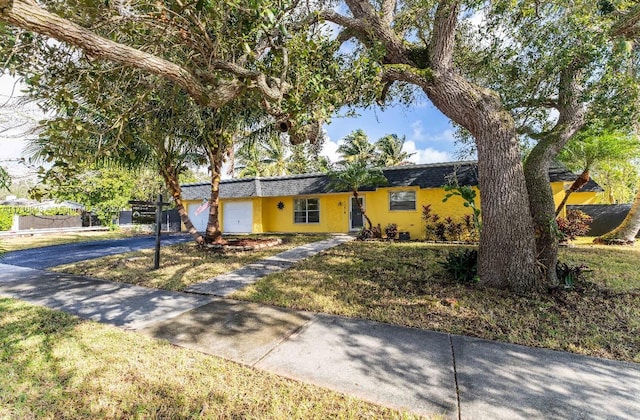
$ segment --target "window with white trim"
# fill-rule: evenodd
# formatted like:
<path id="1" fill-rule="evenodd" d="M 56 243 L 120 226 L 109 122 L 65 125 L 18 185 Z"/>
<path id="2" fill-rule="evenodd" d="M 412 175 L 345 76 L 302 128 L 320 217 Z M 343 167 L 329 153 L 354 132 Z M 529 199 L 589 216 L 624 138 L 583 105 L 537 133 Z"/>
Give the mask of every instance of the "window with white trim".
<path id="1" fill-rule="evenodd" d="M 416 210 L 416 195 L 415 191 L 390 191 L 389 194 L 389 208 L 391 211 L 402 210 Z"/>
<path id="2" fill-rule="evenodd" d="M 319 199 L 315 198 L 311 198 L 307 199 L 294 199 L 294 223 L 298 224 L 313 223 L 319 223 L 319 216 L 320 212 L 319 205 Z"/>

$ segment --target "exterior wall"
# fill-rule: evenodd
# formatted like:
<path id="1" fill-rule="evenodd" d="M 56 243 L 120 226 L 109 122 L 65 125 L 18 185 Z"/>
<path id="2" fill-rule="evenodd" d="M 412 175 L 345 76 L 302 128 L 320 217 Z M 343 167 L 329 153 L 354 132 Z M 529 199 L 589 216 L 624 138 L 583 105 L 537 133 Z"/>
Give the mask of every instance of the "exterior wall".
<path id="1" fill-rule="evenodd" d="M 461 218 L 468 214 L 472 214 L 471 210 L 463 205 L 464 200 L 457 196 L 453 196 L 445 202 L 442 201 L 446 194 L 443 189 L 420 189 L 416 187 L 394 187 L 390 188 L 381 188 L 374 192 L 364 192 L 367 214 L 374 225 L 380 224 L 382 230 L 388 224 L 393 223 L 397 224 L 399 232 L 409 232 L 411 239 L 424 239 L 424 225 L 422 219 L 423 206 L 431 204 L 431 214 L 438 214 L 441 218 L 450 217 L 456 219 Z M 390 210 L 390 196 L 391 191 L 416 191 L 416 210 Z M 475 200 L 479 205 L 479 197 Z"/>
<path id="2" fill-rule="evenodd" d="M 323 233 L 349 233 L 349 204 L 352 196 L 350 192 L 339 194 L 325 194 L 302 196 L 260 197 L 221 200 L 221 204 L 230 201 L 253 201 L 253 233 L 279 232 Z M 431 205 L 431 214 L 438 214 L 441 218 L 450 217 L 457 219 L 472 214 L 471 210 L 464 206 L 464 201 L 458 196 L 453 196 L 445 202 L 442 201 L 446 194 L 442 188 L 422 189 L 415 187 L 391 187 L 358 193 L 365 199 L 365 210 L 374 225 L 380 224 L 383 229 L 388 223 L 397 223 L 399 232 L 409 232 L 411 239 L 424 239 L 424 226 L 422 220 L 423 205 Z M 306 224 L 294 223 L 294 201 L 298 198 L 319 198 L 320 214 L 320 222 Z M 416 210 L 390 210 L 389 195 L 390 191 L 416 191 Z M 571 196 L 567 204 L 592 204 L 596 202 L 596 192 L 575 192 Z M 556 207 L 564 197 L 564 188 L 571 183 L 553 182 L 551 186 Z M 202 201 L 187 201 L 186 206 L 199 206 Z M 221 224 L 224 219 L 224 206 L 220 206 Z M 478 192 L 476 203 L 480 206 L 480 196 Z M 284 206 L 282 210 L 277 207 L 281 201 Z"/>
<path id="3" fill-rule="evenodd" d="M 571 194 L 566 204 L 567 205 L 584 205 L 597 203 L 597 192 L 591 191 L 582 192 L 578 191 Z M 551 185 L 554 199 L 556 209 L 564 197 L 565 193 L 565 189 L 567 189 L 571 186 L 572 182 L 552 182 Z M 566 205 L 560 214 L 560 216 L 565 217 L 567 208 Z"/>
<path id="4" fill-rule="evenodd" d="M 262 210 L 263 232 L 304 232 L 323 233 L 327 232 L 338 233 L 343 233 L 348 232 L 349 215 L 349 211 L 348 207 L 350 194 L 328 194 L 301 196 L 266 197 L 262 199 Z M 294 200 L 300 198 L 318 198 L 320 211 L 320 223 L 294 223 Z M 277 207 L 281 201 L 284 206 L 281 210 Z"/>

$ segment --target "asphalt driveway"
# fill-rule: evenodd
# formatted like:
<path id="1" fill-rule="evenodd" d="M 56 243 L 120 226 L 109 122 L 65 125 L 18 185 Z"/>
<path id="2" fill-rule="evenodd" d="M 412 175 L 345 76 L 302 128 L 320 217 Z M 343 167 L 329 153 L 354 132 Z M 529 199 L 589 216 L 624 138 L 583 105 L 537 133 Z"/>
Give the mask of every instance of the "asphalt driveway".
<path id="1" fill-rule="evenodd" d="M 0 263 L 23 267 L 43 270 L 54 266 L 97 258 L 105 256 L 153 248 L 155 247 L 155 235 L 129 238 L 76 243 L 52 246 L 9 252 L 0 257 Z M 161 238 L 162 246 L 175 244 L 191 240 L 191 236 L 184 234 L 163 234 Z"/>

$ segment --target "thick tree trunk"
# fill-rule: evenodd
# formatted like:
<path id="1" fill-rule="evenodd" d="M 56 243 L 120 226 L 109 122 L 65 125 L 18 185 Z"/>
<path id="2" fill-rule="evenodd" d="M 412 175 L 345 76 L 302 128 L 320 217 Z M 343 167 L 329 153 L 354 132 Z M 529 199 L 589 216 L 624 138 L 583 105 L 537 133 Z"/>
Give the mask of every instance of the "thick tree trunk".
<path id="1" fill-rule="evenodd" d="M 485 127 L 481 133 L 475 134 L 478 151 L 479 189 L 480 189 L 483 227 L 481 232 L 478 259 L 478 272 L 482 283 L 493 287 L 510 289 L 518 294 L 543 289 L 544 285 L 535 254 L 535 244 L 532 219 L 529 209 L 528 194 L 515 133 L 506 123 L 503 127 L 493 125 Z"/>
<path id="2" fill-rule="evenodd" d="M 621 224 L 617 228 L 610 232 L 595 239 L 593 242 L 605 244 L 633 244 L 637 235 L 640 230 L 640 189 L 638 189 L 635 199 L 629 212 Z"/>
<path id="3" fill-rule="evenodd" d="M 566 192 L 561 202 L 558 206 L 555 212 L 556 217 L 561 213 L 567 202 L 571 194 L 581 189 L 590 179 L 590 172 L 587 167 L 581 174 L 574 182 Z"/>
<path id="4" fill-rule="evenodd" d="M 181 220 L 185 227 L 197 244 L 204 244 L 204 239 L 194 226 L 189 217 L 181 196 L 181 188 L 178 180 L 177 171 L 172 167 L 168 167 L 161 170 L 161 174 L 164 179 L 168 189 L 171 193 Z"/>
<path id="5" fill-rule="evenodd" d="M 492 287 L 509 289 L 519 294 L 544 289 L 544 282 L 536 259 L 534 233 L 526 185 L 513 118 L 503 108 L 496 94 L 471 84 L 451 71 L 434 78 L 433 85 L 423 88 L 432 101 L 445 115 L 469 130 L 476 140 L 483 226 L 480 237 L 478 257 L 478 270 L 481 283 Z"/>
<path id="6" fill-rule="evenodd" d="M 553 286 L 559 284 L 555 268 L 558 260 L 558 254 L 559 238 L 557 232 L 557 226 L 554 208 L 555 204 L 550 186 L 549 169 L 550 163 L 557 154 L 556 145 L 550 138 L 539 142 L 530 153 L 525 162 L 524 167 L 531 212 L 533 219 L 537 256 L 548 285 Z"/>
<path id="7" fill-rule="evenodd" d="M 385 67 L 385 77 L 391 80 L 401 80 L 421 87 L 436 107 L 452 120 L 466 128 L 476 139 L 483 225 L 478 254 L 478 269 L 481 283 L 492 287 L 509 289 L 517 293 L 543 289 L 544 282 L 536 260 L 533 226 L 520 152 L 513 118 L 503 107 L 498 95 L 494 92 L 471 83 L 455 71 L 453 57 L 457 20 L 460 4 L 456 2 L 440 2 L 436 11 L 429 51 L 430 70 L 419 70 L 406 54 L 386 57 L 389 62 L 398 64 Z"/>

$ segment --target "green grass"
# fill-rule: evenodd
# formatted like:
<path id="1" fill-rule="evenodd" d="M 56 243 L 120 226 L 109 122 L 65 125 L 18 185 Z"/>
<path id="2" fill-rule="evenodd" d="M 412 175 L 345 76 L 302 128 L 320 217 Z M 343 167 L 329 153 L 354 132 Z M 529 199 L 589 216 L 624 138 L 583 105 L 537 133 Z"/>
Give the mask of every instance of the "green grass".
<path id="1" fill-rule="evenodd" d="M 624 292 L 630 290 L 640 290 L 640 241 L 634 246 L 617 246 L 597 245 L 588 243 L 583 245 L 578 244 L 570 248 L 560 248 L 560 260 L 575 265 L 586 263 L 593 272 L 589 275 L 590 279 L 604 287 L 613 291 Z"/>
<path id="2" fill-rule="evenodd" d="M 334 418 L 410 418 L 414 417 L 318 387 L 304 384 L 179 347 L 141 335 L 88 321 L 82 321 L 73 316 L 9 299 L 0 299 L 0 419 L 36 419 L 153 418 L 201 418 L 205 419 L 244 418 L 282 419 L 287 418 L 317 419 Z"/>
<path id="3" fill-rule="evenodd" d="M 199 248 L 192 242 L 161 248 L 160 269 L 152 271 L 155 250 L 146 250 L 100 258 L 77 263 L 53 267 L 52 271 L 91 276 L 119 282 L 166 290 L 181 291 L 193 284 L 201 282 L 221 274 L 229 272 L 261 259 L 307 243 L 327 239 L 329 235 L 307 235 L 292 234 L 278 236 L 283 240 L 281 245 L 250 252 L 232 252 L 221 254 L 208 249 Z M 262 238 L 273 236 L 261 235 Z"/>

